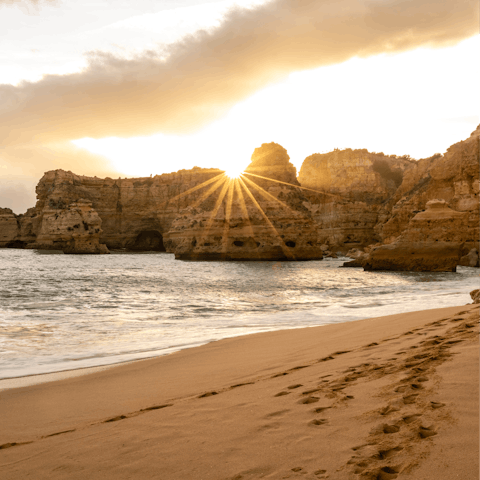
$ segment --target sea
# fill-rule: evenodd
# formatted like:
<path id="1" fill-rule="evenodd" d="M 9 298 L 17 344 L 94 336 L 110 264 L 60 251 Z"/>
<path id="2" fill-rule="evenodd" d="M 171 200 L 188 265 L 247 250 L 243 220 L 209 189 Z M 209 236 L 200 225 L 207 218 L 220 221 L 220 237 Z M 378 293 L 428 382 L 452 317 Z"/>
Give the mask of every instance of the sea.
<path id="1" fill-rule="evenodd" d="M 479 286 L 479 269 L 459 266 L 456 273 L 365 272 L 360 268 L 340 268 L 346 258 L 304 262 L 199 262 L 174 260 L 174 254 L 113 252 L 109 255 L 65 255 L 61 252 L 0 249 L 0 380 L 118 363 L 162 355 L 229 337 L 276 330 L 319 326 L 405 312 L 461 305 L 471 303 L 469 292 Z"/>

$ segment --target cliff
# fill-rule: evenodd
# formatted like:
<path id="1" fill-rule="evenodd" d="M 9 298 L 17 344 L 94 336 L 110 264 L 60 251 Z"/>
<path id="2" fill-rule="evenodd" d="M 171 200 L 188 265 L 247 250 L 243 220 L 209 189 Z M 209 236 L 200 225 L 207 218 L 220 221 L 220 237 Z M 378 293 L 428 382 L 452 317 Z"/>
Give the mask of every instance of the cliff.
<path id="1" fill-rule="evenodd" d="M 152 178 L 116 179 L 81 176 L 61 170 L 47 172 L 40 181 L 36 189 L 37 197 L 36 206 L 25 215 L 16 217 L 17 227 L 14 236 L 13 220 L 9 218 L 9 233 L 4 235 L 11 242 L 21 242 L 21 246 L 34 242 L 37 237 L 50 229 L 51 219 L 73 203 L 81 199 L 91 203 L 91 207 L 98 215 L 102 222 L 102 231 L 98 241 L 111 249 L 150 250 L 164 251 L 163 236 L 179 213 L 198 199 L 214 177 L 220 175 L 222 170 L 194 168 L 170 174 L 158 175 Z M 3 246 L 8 246 L 6 239 Z M 49 244 L 44 242 L 45 247 Z"/>
<path id="2" fill-rule="evenodd" d="M 185 210 L 173 223 L 171 231 L 167 233 L 165 243 L 167 251 L 174 252 L 177 259 L 210 260 L 304 260 L 321 259 L 323 255 L 318 238 L 319 234 L 317 226 L 311 217 L 309 210 L 303 204 L 306 200 L 296 180 L 296 169 L 290 162 L 286 150 L 278 144 L 270 143 L 255 149 L 250 164 L 242 175 L 237 179 L 222 178 L 212 187 L 217 189 L 212 195 Z"/>
<path id="3" fill-rule="evenodd" d="M 35 249 L 58 250 L 62 250 L 66 253 L 87 254 L 105 254 L 109 252 L 106 246 L 99 241 L 102 232 L 101 227 L 102 221 L 95 210 L 92 207 L 92 203 L 81 199 L 61 209 L 55 208 L 46 208 L 42 213 L 43 218 L 40 230 L 37 235 L 35 242 L 28 245 L 27 248 Z"/>
<path id="4" fill-rule="evenodd" d="M 479 164 L 480 124 L 469 138 L 451 146 L 444 155 L 437 154 L 430 158 L 413 163 L 405 173 L 402 183 L 394 196 L 394 203 L 386 222 L 377 224 L 376 230 L 384 243 L 391 243 L 406 229 L 410 219 L 420 211 L 424 210 L 428 201 L 435 199 L 445 200 L 452 209 L 467 214 L 468 220 L 462 237 L 465 249 L 479 248 Z"/>
<path id="5" fill-rule="evenodd" d="M 345 149 L 323 154 L 315 154 L 306 158 L 302 165 L 299 175 L 301 186 L 312 190 L 304 191 L 310 202 L 312 215 L 321 230 L 321 240 L 325 243 L 330 243 L 345 251 L 350 248 L 374 243 L 380 240 L 379 235 L 374 230 L 379 221 L 388 216 L 388 201 L 395 193 L 402 180 L 405 171 L 412 165 L 412 161 L 405 158 L 388 157 L 383 154 L 370 153 L 366 149 L 360 150 Z M 312 192 L 324 192 L 324 194 Z"/>
<path id="6" fill-rule="evenodd" d="M 449 208 L 445 200 L 432 200 L 427 203 L 425 211 L 418 213 L 411 219 L 403 233 L 392 243 L 373 248 L 363 263 L 365 270 L 423 271 L 456 271 L 456 267 L 459 262 L 468 220 L 468 213 L 455 211 Z"/>
<path id="7" fill-rule="evenodd" d="M 359 150 L 336 150 L 327 154 L 314 154 L 305 159 L 298 177 L 285 149 L 276 143 L 264 144 L 253 152 L 251 162 L 240 179 L 229 181 L 221 170 L 196 168 L 145 178 L 117 179 L 80 176 L 61 170 L 46 172 L 37 186 L 37 204 L 23 215 L 15 215 L 10 209 L 0 209 L 0 247 L 24 248 L 29 245 L 54 246 L 53 218 L 57 221 L 71 205 L 82 199 L 88 202 L 101 221 L 98 243 L 112 249 L 174 251 L 178 258 L 269 259 L 301 259 L 322 258 L 322 250 L 346 252 L 353 247 L 370 251 L 372 244 L 405 244 L 406 239 L 417 244 L 430 240 L 413 240 L 414 225 L 420 221 L 428 202 L 435 199 L 444 201 L 451 211 L 462 213 L 462 227 L 451 224 L 453 240 L 445 233 L 443 241 L 460 250 L 460 265 L 478 266 L 479 236 L 479 126 L 468 139 L 452 145 L 443 156 L 439 154 L 418 161 Z M 49 234 L 53 237 L 51 243 L 46 240 Z"/>

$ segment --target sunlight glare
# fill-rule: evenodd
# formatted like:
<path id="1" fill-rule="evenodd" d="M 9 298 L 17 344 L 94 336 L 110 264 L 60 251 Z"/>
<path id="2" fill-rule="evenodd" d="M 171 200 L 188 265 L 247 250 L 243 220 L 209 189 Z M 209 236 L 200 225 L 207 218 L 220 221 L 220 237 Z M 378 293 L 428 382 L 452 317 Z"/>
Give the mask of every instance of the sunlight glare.
<path id="1" fill-rule="evenodd" d="M 225 169 L 225 175 L 231 179 L 235 179 L 240 177 L 243 173 L 244 172 L 244 168 L 234 164 Z"/>

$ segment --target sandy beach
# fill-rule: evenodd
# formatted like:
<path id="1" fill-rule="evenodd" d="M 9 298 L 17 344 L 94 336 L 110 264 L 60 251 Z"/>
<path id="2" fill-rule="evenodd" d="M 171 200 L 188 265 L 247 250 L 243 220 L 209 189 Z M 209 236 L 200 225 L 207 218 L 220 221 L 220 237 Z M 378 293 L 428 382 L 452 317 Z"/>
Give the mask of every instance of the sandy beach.
<path id="1" fill-rule="evenodd" d="M 479 382 L 478 305 L 463 306 L 408 313 L 327 326 L 270 332 L 223 340 L 155 359 L 139 361 L 57 381 L 0 391 L 0 478 L 5 479 L 149 479 L 242 480 L 262 478 L 277 479 L 380 479 L 409 478 L 417 480 L 479 479 Z"/>

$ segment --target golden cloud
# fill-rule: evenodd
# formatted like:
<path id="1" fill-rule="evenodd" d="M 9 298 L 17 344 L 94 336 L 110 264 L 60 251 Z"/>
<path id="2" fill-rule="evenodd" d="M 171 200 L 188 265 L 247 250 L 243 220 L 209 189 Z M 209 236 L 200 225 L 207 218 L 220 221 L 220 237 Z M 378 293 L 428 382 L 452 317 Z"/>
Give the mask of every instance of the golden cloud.
<path id="1" fill-rule="evenodd" d="M 253 9 L 232 9 L 218 29 L 189 36 L 176 43 L 128 60 L 100 52 L 90 54 L 88 67 L 81 72 L 65 75 L 48 75 L 38 82 L 24 82 L 16 86 L 0 84 L 0 142 L 4 145 L 51 142 L 85 137 L 128 136 L 148 135 L 156 132 L 173 133 L 191 132 L 222 116 L 230 108 L 256 91 L 286 77 L 289 73 L 342 62 L 354 56 L 365 57 L 385 52 L 398 52 L 422 46 L 439 47 L 451 44 L 478 33 L 478 0 L 385 0 L 358 1 L 354 0 L 277 0 Z"/>

